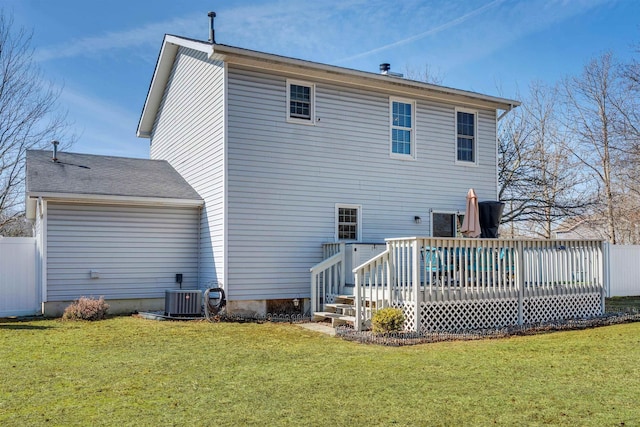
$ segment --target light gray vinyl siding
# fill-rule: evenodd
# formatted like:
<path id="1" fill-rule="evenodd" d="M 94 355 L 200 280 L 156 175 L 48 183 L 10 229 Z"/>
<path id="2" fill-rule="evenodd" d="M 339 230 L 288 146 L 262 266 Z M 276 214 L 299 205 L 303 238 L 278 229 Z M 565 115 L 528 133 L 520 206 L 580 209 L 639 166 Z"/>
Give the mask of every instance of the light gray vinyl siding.
<path id="1" fill-rule="evenodd" d="M 181 47 L 178 52 L 151 137 L 151 159 L 166 159 L 199 194 L 205 201 L 201 219 L 201 229 L 199 286 L 203 288 L 215 280 L 224 283 L 224 93 L 224 64 L 219 61 L 209 61 L 205 54 Z"/>
<path id="2" fill-rule="evenodd" d="M 321 260 L 321 243 L 335 240 L 335 203 L 362 205 L 362 241 L 373 242 L 386 238 L 429 234 L 430 210 L 464 211 L 466 191 L 473 186 L 481 200 L 496 200 L 496 156 L 495 110 L 479 111 L 478 136 L 478 166 L 456 165 L 455 106 L 416 99 L 417 158 L 414 162 L 390 158 L 389 95 L 315 82 L 316 126 L 286 123 L 286 86 L 284 77 L 228 67 L 227 178 L 228 198 L 228 282 L 230 299 L 256 299 L 309 297 L 309 268 Z M 424 220 L 418 225 L 413 221 L 416 214 Z"/>
<path id="3" fill-rule="evenodd" d="M 87 205 L 54 203 L 48 202 L 47 214 L 47 301 L 73 300 L 82 296 L 104 297 L 108 299 L 153 298 L 163 298 L 165 289 L 179 289 L 174 277 L 178 273 L 183 274 L 183 289 L 193 289 L 197 287 L 198 219 L 198 208 L 188 208 L 106 205 Z M 98 270 L 99 278 L 90 278 L 90 270 Z"/>

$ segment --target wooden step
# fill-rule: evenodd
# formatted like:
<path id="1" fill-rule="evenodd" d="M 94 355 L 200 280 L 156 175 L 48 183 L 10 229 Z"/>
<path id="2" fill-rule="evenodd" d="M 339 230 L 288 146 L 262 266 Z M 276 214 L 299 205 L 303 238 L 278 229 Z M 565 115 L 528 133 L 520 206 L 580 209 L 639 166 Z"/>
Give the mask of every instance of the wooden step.
<path id="1" fill-rule="evenodd" d="M 321 320 L 325 318 L 338 319 L 344 316 L 343 314 L 332 312 L 314 312 L 314 320 Z"/>
<path id="2" fill-rule="evenodd" d="M 338 295 L 334 298 L 337 304 L 338 303 L 344 303 L 353 305 L 355 298 L 353 295 Z"/>
<path id="3" fill-rule="evenodd" d="M 315 321 L 327 319 L 327 318 L 332 320 L 332 326 L 334 327 L 348 323 L 353 324 L 355 321 L 355 316 L 351 316 L 337 313 L 325 312 L 314 312 L 313 317 Z"/>
<path id="4" fill-rule="evenodd" d="M 354 310 L 355 308 L 356 307 L 352 304 L 338 303 L 334 303 L 330 304 L 325 304 L 325 308 L 339 309 L 344 310 Z"/>
<path id="5" fill-rule="evenodd" d="M 325 304 L 325 311 L 339 314 L 345 316 L 351 316 L 355 315 L 355 305 L 345 304 L 336 303 L 334 304 Z"/>

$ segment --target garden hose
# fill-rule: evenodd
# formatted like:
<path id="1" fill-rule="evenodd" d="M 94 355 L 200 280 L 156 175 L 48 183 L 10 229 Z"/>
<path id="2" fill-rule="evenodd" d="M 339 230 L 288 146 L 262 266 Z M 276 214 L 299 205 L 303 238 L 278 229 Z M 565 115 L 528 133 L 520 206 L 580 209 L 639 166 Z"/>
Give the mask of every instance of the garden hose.
<path id="1" fill-rule="evenodd" d="M 224 289 L 219 287 L 216 287 L 207 289 L 204 293 L 204 307 L 205 317 L 210 321 L 212 320 L 212 316 L 216 316 L 220 314 L 223 310 L 226 305 L 226 301 Z M 219 293 L 219 298 L 214 298 L 215 300 L 219 300 L 217 304 L 212 302 L 210 296 L 211 293 Z"/>

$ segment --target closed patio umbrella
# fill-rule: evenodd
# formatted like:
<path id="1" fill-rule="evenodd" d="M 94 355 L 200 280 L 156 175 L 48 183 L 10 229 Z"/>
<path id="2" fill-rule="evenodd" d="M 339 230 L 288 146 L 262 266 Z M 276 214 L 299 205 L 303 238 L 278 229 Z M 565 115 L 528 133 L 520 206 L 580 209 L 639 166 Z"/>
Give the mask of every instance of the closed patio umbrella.
<path id="1" fill-rule="evenodd" d="M 467 237 L 476 238 L 481 235 L 481 230 L 479 218 L 478 199 L 472 187 L 467 193 L 466 208 L 465 216 L 461 228 L 461 232 Z"/>

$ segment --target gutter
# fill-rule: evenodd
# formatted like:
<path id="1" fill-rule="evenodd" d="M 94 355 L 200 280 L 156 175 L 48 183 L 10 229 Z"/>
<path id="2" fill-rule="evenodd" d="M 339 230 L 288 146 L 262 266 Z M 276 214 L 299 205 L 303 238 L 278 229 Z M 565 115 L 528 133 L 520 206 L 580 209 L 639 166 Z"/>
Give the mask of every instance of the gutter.
<path id="1" fill-rule="evenodd" d="M 385 75 L 267 53 L 225 45 L 205 42 L 172 35 L 165 35 L 137 129 L 137 137 L 150 138 L 156 116 L 161 104 L 165 87 L 168 82 L 179 47 L 183 47 L 204 53 L 211 60 L 219 60 L 232 64 L 273 72 L 282 75 L 289 75 L 299 78 L 316 79 L 346 85 L 351 87 L 368 88 L 372 87 L 385 91 L 393 92 L 399 96 L 418 97 L 479 108 L 512 109 L 520 105 L 518 101 L 411 80 L 397 78 Z"/>
<path id="2" fill-rule="evenodd" d="M 114 204 L 125 205 L 127 204 L 151 206 L 197 207 L 202 207 L 205 201 L 201 199 L 181 199 L 171 198 L 149 197 L 124 196 L 110 195 L 78 194 L 74 194 L 38 192 L 32 192 L 27 195 L 27 200 L 41 198 L 50 201 L 62 202 L 66 203 L 77 202 L 104 204 Z"/>

